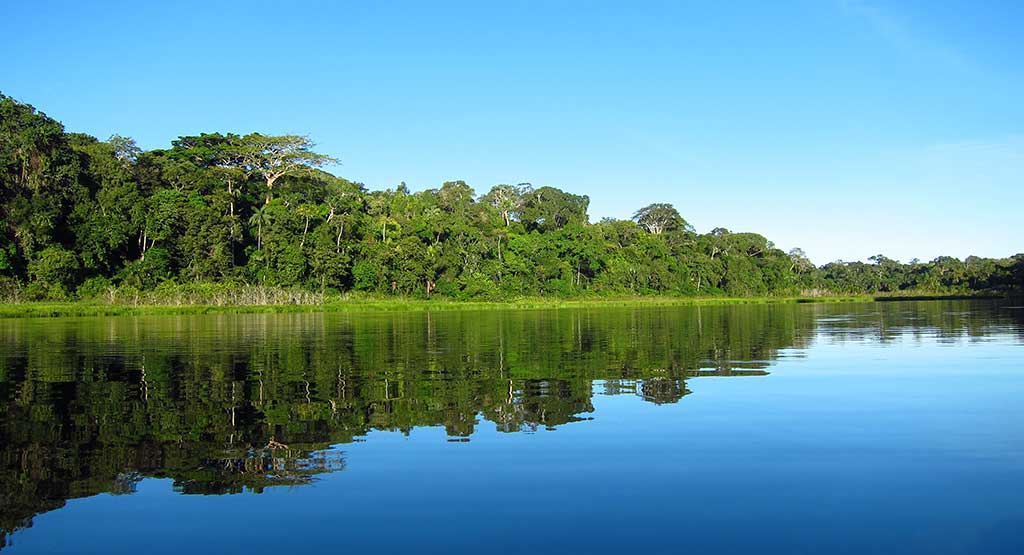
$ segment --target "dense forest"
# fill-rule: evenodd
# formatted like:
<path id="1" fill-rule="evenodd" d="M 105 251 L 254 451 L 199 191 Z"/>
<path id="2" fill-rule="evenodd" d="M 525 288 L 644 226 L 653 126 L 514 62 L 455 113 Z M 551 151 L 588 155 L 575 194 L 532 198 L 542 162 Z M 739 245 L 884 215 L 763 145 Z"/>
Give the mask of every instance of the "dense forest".
<path id="1" fill-rule="evenodd" d="M 308 137 L 212 133 L 180 137 L 167 149 L 141 151 L 131 139 L 115 136 L 104 142 L 84 134 L 66 132 L 61 124 L 30 106 L 0 94 L 0 301 L 99 299 L 114 302 L 139 296 L 139 292 L 213 292 L 247 288 L 263 291 L 307 291 L 321 301 L 325 294 L 356 292 L 407 297 L 498 300 L 526 296 L 727 295 L 731 296 L 887 293 L 1000 293 L 1020 291 L 1024 282 L 1024 253 L 1003 259 L 941 257 L 931 261 L 902 263 L 879 254 L 866 262 L 834 262 L 816 267 L 799 248 L 784 252 L 762 235 L 719 228 L 699 234 L 670 203 L 641 207 L 631 220 L 604 219 L 592 224 L 587 213 L 589 198 L 547 186 L 497 185 L 481 195 L 463 181 L 448 181 L 438 188 L 413 192 L 404 184 L 378 192 L 321 170 L 336 160 L 315 151 Z"/>

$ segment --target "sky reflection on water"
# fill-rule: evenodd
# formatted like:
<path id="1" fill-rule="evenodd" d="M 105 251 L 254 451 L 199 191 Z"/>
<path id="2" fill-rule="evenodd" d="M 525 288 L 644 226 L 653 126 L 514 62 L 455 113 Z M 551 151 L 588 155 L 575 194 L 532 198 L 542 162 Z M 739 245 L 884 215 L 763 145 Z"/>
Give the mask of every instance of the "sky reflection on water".
<path id="1" fill-rule="evenodd" d="M 0 490 L 0 525 L 11 553 L 74 552 L 265 552 L 302 549 L 360 552 L 681 552 L 832 552 L 1021 553 L 1019 492 L 1024 486 L 1024 408 L 1024 311 L 991 300 L 840 305 L 799 305 L 353 315 L 253 315 L 0 321 Z"/>

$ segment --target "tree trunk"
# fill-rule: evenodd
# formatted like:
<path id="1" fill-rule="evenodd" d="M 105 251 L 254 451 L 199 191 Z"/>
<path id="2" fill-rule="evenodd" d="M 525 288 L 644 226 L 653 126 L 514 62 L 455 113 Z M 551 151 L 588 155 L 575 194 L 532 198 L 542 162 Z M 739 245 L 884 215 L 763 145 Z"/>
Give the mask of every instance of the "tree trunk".
<path id="1" fill-rule="evenodd" d="M 266 180 L 267 189 L 267 193 L 265 201 L 265 205 L 269 205 L 271 201 L 272 194 L 272 190 L 276 180 L 276 177 L 273 178 L 269 177 Z"/>
<path id="2" fill-rule="evenodd" d="M 235 237 L 235 230 L 236 226 L 235 222 L 234 207 L 232 183 L 231 179 L 227 179 L 227 190 L 229 197 L 229 219 L 230 223 L 229 238 L 229 248 L 231 255 L 231 264 L 233 268 L 236 264 L 235 249 L 234 247 Z"/>

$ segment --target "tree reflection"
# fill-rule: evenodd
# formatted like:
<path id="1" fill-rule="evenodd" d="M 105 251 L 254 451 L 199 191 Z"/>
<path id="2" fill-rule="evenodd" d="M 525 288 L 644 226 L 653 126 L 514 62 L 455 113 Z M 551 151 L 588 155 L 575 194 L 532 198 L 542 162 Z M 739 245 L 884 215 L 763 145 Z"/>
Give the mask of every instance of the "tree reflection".
<path id="1" fill-rule="evenodd" d="M 376 429 L 408 433 L 416 427 L 442 426 L 452 439 L 470 438 L 484 420 L 504 434 L 553 428 L 591 418 L 594 395 L 631 395 L 655 404 L 672 404 L 691 394 L 691 379 L 703 376 L 763 376 L 782 350 L 803 349 L 823 333 L 831 341 L 890 341 L 907 334 L 929 333 L 946 338 L 983 337 L 996 331 L 1020 333 L 1024 311 L 977 303 L 895 303 L 891 304 L 733 307 L 352 315 L 299 314 L 1 321 L 0 331 L 0 535 L 30 524 L 33 515 L 61 507 L 68 499 L 101 493 L 130 494 L 143 477 L 169 477 L 182 494 L 225 494 L 309 483 L 322 473 L 345 469 L 344 454 L 328 446 L 350 442 Z"/>

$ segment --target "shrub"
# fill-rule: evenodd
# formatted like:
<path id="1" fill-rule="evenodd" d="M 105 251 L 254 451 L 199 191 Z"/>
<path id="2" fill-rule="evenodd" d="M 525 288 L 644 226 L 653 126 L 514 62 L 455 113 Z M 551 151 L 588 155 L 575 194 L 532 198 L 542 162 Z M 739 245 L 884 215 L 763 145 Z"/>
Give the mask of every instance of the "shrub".
<path id="1" fill-rule="evenodd" d="M 79 286 L 76 291 L 76 296 L 80 299 L 85 300 L 89 300 L 101 298 L 108 298 L 113 285 L 109 279 L 102 277 L 94 277 L 88 279 Z"/>

